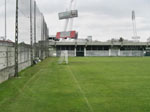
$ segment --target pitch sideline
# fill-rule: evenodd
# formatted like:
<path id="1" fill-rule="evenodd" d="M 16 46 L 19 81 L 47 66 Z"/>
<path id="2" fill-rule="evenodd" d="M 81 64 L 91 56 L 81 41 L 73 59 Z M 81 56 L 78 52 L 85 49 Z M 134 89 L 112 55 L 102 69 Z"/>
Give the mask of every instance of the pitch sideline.
<path id="1" fill-rule="evenodd" d="M 69 65 L 67 65 L 68 68 L 74 80 L 78 87 L 78 88 L 80 91 L 84 99 L 87 104 L 87 105 L 89 108 L 91 112 L 94 112 L 92 107 L 87 98 L 85 95 L 85 94 L 80 85 L 74 74 L 71 69 Z"/>

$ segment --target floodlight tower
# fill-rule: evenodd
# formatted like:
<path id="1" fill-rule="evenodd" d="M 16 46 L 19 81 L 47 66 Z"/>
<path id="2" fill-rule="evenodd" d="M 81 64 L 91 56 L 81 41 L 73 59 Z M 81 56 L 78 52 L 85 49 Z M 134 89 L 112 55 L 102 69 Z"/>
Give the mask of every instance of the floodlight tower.
<path id="1" fill-rule="evenodd" d="M 132 19 L 133 31 L 133 35 L 132 39 L 136 41 L 137 41 L 141 38 L 138 36 L 137 36 L 136 23 L 135 11 L 133 9 L 132 14 Z"/>
<path id="2" fill-rule="evenodd" d="M 76 2 L 76 0 L 70 0 L 70 2 L 69 6 L 65 12 L 62 12 L 58 14 L 59 16 L 59 20 L 65 20 L 65 23 L 64 27 L 63 32 L 57 32 L 56 38 L 58 39 L 63 38 L 64 39 L 68 38 L 75 39 L 77 38 L 77 32 L 76 31 L 72 31 L 73 25 L 73 21 L 75 17 L 78 17 L 78 10 L 75 10 Z"/>
<path id="3" fill-rule="evenodd" d="M 64 28 L 64 31 L 67 31 L 68 26 L 70 31 L 71 29 L 72 31 L 73 25 L 74 18 L 70 18 L 66 19 L 66 20 Z M 75 10 L 76 0 L 71 0 L 70 2 L 69 9 L 68 7 L 66 11 Z M 70 21 L 70 25 L 69 27 L 69 23 Z"/>

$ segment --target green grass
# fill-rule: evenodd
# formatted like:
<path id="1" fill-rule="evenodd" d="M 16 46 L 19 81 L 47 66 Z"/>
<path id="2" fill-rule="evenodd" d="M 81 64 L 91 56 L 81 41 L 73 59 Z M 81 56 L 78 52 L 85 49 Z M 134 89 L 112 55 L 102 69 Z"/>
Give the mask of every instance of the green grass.
<path id="1" fill-rule="evenodd" d="M 25 70 L 20 73 L 21 78 L 13 78 L 1 84 L 0 85 L 0 112 L 93 112 L 150 112 L 150 58 L 134 57 L 99 57 L 88 57 L 84 58 L 69 58 L 69 65 L 57 65 L 57 58 L 49 58 L 45 60 L 41 63 Z"/>

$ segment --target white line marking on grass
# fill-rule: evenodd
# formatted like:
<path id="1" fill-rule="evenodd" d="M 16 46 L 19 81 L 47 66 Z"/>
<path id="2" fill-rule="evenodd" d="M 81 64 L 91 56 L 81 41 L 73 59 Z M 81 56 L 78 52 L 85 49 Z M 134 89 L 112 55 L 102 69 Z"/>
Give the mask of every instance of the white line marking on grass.
<path id="1" fill-rule="evenodd" d="M 84 99 L 87 104 L 87 105 L 89 108 L 91 112 L 94 112 L 92 107 L 87 98 L 85 95 L 85 94 L 80 85 L 74 74 L 71 69 L 70 66 L 67 65 L 69 70 L 70 70 L 70 72 L 74 80 L 78 87 L 78 88 L 80 91 Z"/>
<path id="2" fill-rule="evenodd" d="M 27 79 L 27 83 L 26 81 L 22 88 L 17 87 L 15 83 L 12 81 L 12 84 L 18 91 L 17 95 L 15 95 L 15 99 L 21 96 L 21 95 L 25 95 L 22 97 L 27 96 L 24 92 L 24 89 L 27 88 L 30 92 L 34 94 L 36 92 L 32 92 L 34 91 L 28 87 L 28 84 L 34 80 L 39 74 L 42 70 L 39 70 L 38 73 L 35 74 L 31 76 L 31 77 L 28 81 Z M 0 106 L 1 106 L 6 102 L 14 98 L 9 98 L 5 100 L 4 99 L 1 103 L 0 101 Z M 23 72 L 22 76 L 24 74 Z M 39 79 L 38 77 L 37 81 Z M 18 80 L 19 80 L 19 79 L 18 78 Z"/>

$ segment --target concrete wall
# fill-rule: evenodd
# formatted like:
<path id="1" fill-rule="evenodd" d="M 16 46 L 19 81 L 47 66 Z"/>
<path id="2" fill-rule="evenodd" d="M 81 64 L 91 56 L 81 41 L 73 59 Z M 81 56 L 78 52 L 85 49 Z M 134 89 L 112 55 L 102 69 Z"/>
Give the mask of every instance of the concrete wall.
<path id="1" fill-rule="evenodd" d="M 144 51 L 132 50 L 134 51 L 130 50 L 125 50 L 127 51 L 120 51 L 120 56 L 144 56 Z"/>
<path id="2" fill-rule="evenodd" d="M 86 56 L 109 56 L 109 51 L 95 51 L 89 50 L 91 51 L 87 50 L 86 52 Z"/>
<path id="3" fill-rule="evenodd" d="M 14 43 L 10 42 L 2 41 L 0 41 L 0 83 L 1 83 L 8 79 L 9 78 L 14 76 L 15 72 L 15 66 L 14 68 L 15 62 L 15 50 Z M 18 64 L 19 62 L 18 68 L 19 72 L 30 66 L 31 66 L 31 46 L 23 43 L 21 43 L 20 45 L 19 43 L 18 50 Z M 35 55 L 37 56 L 33 55 L 35 59 L 37 57 L 41 59 L 44 59 L 49 56 L 47 47 L 46 47 L 44 42 L 38 42 L 36 46 L 33 51 L 33 54 L 37 54 Z"/>
<path id="4" fill-rule="evenodd" d="M 11 43 L 6 43 L 2 45 L 0 45 L 0 83 L 4 82 L 6 80 L 10 77 L 13 77 L 15 72 L 14 66 L 15 64 L 15 49 L 13 44 Z M 30 47 L 29 45 L 21 44 L 19 46 L 18 53 L 19 69 L 18 67 L 19 71 L 20 71 L 30 66 L 31 65 L 30 56 Z"/>
<path id="5" fill-rule="evenodd" d="M 92 51 L 87 50 L 86 52 L 86 56 L 140 56 L 138 57 L 143 56 L 144 56 L 144 51 L 136 50 L 126 50 L 122 51 L 118 50 L 107 50 L 103 51 L 105 50 L 101 51 L 97 50 L 98 51 L 94 50 L 90 50 Z"/>

